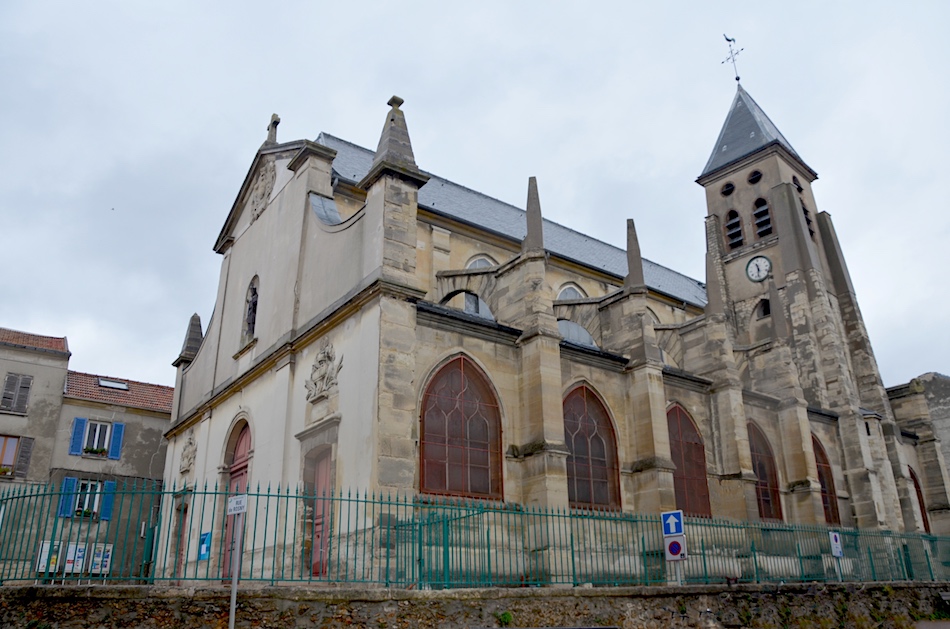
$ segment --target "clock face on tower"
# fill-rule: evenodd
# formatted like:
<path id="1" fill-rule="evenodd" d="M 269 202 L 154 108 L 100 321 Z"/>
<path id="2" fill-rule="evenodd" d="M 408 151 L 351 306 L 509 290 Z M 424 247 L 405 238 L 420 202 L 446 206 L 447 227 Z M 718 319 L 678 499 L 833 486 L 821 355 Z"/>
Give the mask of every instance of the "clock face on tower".
<path id="1" fill-rule="evenodd" d="M 767 257 L 761 256 L 756 256 L 751 259 L 748 264 L 746 270 L 747 276 L 754 282 L 761 282 L 768 278 L 771 271 L 771 262 Z"/>

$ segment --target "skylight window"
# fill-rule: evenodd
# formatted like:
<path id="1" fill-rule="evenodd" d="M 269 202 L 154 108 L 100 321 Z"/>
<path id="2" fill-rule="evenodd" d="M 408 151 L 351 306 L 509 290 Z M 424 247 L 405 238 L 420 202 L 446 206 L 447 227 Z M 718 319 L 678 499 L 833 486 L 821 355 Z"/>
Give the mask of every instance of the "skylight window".
<path id="1" fill-rule="evenodd" d="M 112 389 L 128 391 L 129 389 L 128 384 L 124 382 L 110 379 L 103 378 L 99 378 L 98 381 L 99 386 Z"/>

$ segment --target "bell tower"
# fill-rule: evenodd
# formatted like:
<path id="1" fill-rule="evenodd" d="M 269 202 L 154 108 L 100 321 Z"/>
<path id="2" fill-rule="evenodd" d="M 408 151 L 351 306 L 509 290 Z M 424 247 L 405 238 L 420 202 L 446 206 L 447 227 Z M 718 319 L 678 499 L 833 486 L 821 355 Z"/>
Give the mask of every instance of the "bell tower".
<path id="1" fill-rule="evenodd" d="M 906 492 L 906 469 L 899 451 L 898 434 L 829 214 L 818 212 L 811 185 L 818 177 L 740 84 L 712 153 L 697 182 L 705 188 L 707 204 L 707 238 L 711 264 L 722 285 L 723 308 L 734 343 L 744 388 L 768 393 L 780 400 L 777 427 L 785 462 L 786 498 L 800 521 L 823 521 L 810 421 L 817 415 L 835 418 L 840 459 L 855 526 L 903 530 L 902 505 Z"/>

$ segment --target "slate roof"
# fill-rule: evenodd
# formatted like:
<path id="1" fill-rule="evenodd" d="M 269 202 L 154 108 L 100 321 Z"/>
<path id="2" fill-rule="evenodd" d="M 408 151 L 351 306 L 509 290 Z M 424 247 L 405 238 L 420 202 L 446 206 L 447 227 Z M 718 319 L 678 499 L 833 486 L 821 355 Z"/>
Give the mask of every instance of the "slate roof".
<path id="1" fill-rule="evenodd" d="M 66 354 L 69 353 L 67 341 L 66 337 L 53 337 L 40 335 L 3 328 L 0 328 L 0 345 L 5 345 L 23 348 L 58 352 Z"/>
<path id="2" fill-rule="evenodd" d="M 700 177 L 704 176 L 737 161 L 754 152 L 776 142 L 782 146 L 806 166 L 788 141 L 748 93 L 739 84 L 737 92 L 710 157 Z"/>
<path id="3" fill-rule="evenodd" d="M 121 406 L 167 413 L 171 413 L 174 388 L 171 387 L 134 381 L 125 379 L 78 372 L 70 370 L 67 374 L 65 397 L 69 398 L 92 401 Z M 128 390 L 103 387 L 99 383 L 100 378 L 127 384 Z"/>
<path id="4" fill-rule="evenodd" d="M 419 205 L 430 211 L 518 241 L 522 240 L 526 233 L 526 214 L 524 210 L 434 175 L 426 172 L 431 178 L 419 191 Z M 559 256 L 608 273 L 622 279 L 627 273 L 626 254 L 624 250 L 548 220 L 544 220 L 544 239 L 545 249 Z M 644 277 L 649 288 L 684 302 L 701 307 L 707 303 L 705 284 L 643 258 Z M 356 184 L 370 171 L 375 152 L 322 132 L 316 142 L 338 151 L 333 163 L 334 174 L 344 180 Z"/>

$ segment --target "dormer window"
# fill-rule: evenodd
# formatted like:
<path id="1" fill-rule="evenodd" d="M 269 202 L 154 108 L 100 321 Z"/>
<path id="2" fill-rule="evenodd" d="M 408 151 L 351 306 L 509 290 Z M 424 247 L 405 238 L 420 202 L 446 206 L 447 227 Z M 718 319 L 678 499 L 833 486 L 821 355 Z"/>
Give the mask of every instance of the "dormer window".
<path id="1" fill-rule="evenodd" d="M 735 249 L 743 245 L 743 239 L 741 221 L 738 213 L 734 210 L 730 210 L 726 215 L 725 232 L 727 245 L 731 249 Z"/>
<path id="2" fill-rule="evenodd" d="M 754 219 L 756 234 L 757 238 L 762 238 L 773 233 L 768 204 L 764 199 L 760 198 L 754 202 Z"/>

